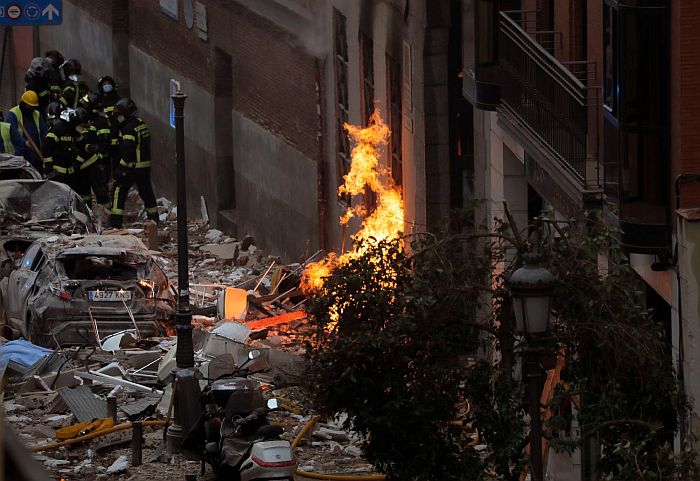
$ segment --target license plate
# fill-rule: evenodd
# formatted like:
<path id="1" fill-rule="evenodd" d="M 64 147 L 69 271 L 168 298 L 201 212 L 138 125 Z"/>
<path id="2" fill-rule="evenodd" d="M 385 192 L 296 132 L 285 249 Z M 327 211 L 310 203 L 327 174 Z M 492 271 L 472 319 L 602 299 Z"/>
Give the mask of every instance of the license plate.
<path id="1" fill-rule="evenodd" d="M 127 301 L 131 300 L 132 294 L 130 291 L 124 290 L 120 291 L 110 290 L 92 290 L 88 291 L 88 301 L 103 302 L 116 302 Z"/>

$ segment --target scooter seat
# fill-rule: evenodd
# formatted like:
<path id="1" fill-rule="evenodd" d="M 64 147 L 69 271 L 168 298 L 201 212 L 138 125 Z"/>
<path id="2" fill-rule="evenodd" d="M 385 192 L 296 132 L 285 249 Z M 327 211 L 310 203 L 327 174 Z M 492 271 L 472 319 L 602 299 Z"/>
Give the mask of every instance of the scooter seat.
<path id="1" fill-rule="evenodd" d="M 274 439 L 279 437 L 285 430 L 280 426 L 266 425 L 260 427 L 256 432 L 256 434 L 265 438 L 266 439 Z"/>

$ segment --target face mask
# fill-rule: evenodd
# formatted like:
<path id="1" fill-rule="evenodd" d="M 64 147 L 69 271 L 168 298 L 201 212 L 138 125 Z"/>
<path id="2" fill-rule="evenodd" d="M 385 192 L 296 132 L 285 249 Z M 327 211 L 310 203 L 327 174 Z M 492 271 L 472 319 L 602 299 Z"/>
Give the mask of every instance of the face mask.
<path id="1" fill-rule="evenodd" d="M 125 117 L 122 115 L 118 115 L 117 118 L 118 122 L 122 123 L 123 121 L 124 123 Z"/>
<path id="2" fill-rule="evenodd" d="M 79 80 L 79 76 L 77 75 L 69 75 L 68 79 L 69 78 L 72 81 L 77 82 Z"/>
<path id="3" fill-rule="evenodd" d="M 103 92 L 106 93 L 110 93 L 114 90 L 114 86 L 112 84 L 106 83 L 107 84 L 103 84 L 102 89 Z"/>

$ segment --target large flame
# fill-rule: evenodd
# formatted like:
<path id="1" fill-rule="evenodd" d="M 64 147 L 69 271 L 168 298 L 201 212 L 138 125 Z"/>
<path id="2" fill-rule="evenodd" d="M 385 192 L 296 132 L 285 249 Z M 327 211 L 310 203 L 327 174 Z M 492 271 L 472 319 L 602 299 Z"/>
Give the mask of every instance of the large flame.
<path id="1" fill-rule="evenodd" d="M 332 252 L 323 260 L 308 265 L 303 275 L 302 288 L 305 292 L 316 291 L 323 287 L 324 279 L 330 275 L 335 268 L 346 263 L 351 259 L 359 257 L 363 252 L 358 245 L 361 241 L 373 238 L 378 241 L 396 238 L 402 234 L 404 227 L 404 216 L 402 195 L 399 189 L 395 186 L 387 168 L 380 163 L 380 148 L 386 145 L 391 132 L 382 120 L 379 108 L 375 108 L 366 128 L 358 127 L 346 123 L 344 127 L 350 137 L 355 143 L 351 153 L 351 167 L 338 191 L 340 195 L 358 195 L 366 193 L 368 189 L 376 195 L 376 208 L 367 217 L 363 205 L 350 206 L 340 220 L 341 225 L 345 225 L 355 216 L 364 217 L 360 230 L 353 236 L 354 244 L 353 249 L 339 256 Z"/>

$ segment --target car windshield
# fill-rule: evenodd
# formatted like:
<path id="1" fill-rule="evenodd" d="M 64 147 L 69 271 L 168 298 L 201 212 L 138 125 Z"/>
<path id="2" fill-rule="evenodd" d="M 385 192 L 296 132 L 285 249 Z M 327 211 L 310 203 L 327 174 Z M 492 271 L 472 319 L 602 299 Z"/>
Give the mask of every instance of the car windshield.
<path id="1" fill-rule="evenodd" d="M 76 194 L 65 185 L 53 182 L 31 181 L 0 181 L 0 221 L 4 225 L 31 223 L 53 223 L 71 220 L 75 217 L 77 212 L 81 217 L 90 216 Z"/>
<path id="2" fill-rule="evenodd" d="M 72 256 L 60 259 L 60 263 L 67 277 L 73 280 L 103 280 L 126 281 L 139 279 L 139 266 L 129 262 L 125 256 L 107 256 L 87 255 L 85 256 Z"/>

